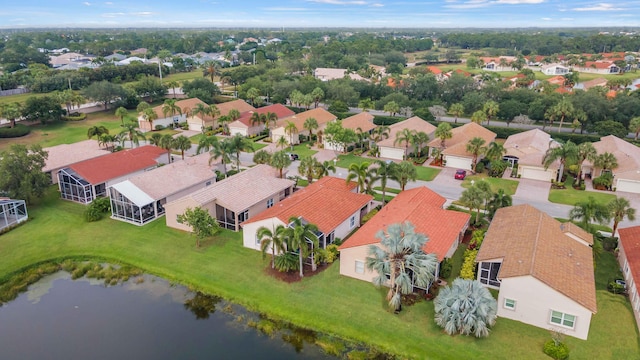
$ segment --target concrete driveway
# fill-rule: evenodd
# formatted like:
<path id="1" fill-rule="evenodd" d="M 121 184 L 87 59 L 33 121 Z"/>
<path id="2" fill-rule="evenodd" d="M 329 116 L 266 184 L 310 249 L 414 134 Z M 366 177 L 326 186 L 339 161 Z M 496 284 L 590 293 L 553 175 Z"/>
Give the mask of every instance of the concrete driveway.
<path id="1" fill-rule="evenodd" d="M 539 201 L 548 199 L 551 183 L 546 181 L 526 179 L 519 179 L 519 184 L 517 188 L 516 192 L 514 196 L 520 199 L 526 199 L 535 200 Z"/>

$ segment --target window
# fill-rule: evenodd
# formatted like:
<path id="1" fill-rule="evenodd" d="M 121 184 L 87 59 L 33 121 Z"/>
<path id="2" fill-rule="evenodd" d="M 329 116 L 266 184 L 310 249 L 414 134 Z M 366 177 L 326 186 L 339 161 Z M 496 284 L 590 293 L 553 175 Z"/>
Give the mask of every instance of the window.
<path id="1" fill-rule="evenodd" d="M 362 261 L 356 260 L 355 263 L 355 272 L 358 274 L 364 274 L 364 262 Z"/>
<path id="2" fill-rule="evenodd" d="M 272 198 L 268 200 L 267 201 L 267 208 L 269 208 L 273 206 L 274 204 L 274 199 Z"/>
<path id="3" fill-rule="evenodd" d="M 555 324 L 567 327 L 573 329 L 575 325 L 576 316 L 568 314 L 563 313 L 558 311 L 553 311 L 552 309 L 551 314 L 550 323 Z"/>
<path id="4" fill-rule="evenodd" d="M 238 216 L 238 221 L 241 222 L 248 220 L 249 218 L 248 210 L 246 210 L 244 211 L 239 213 Z"/>
<path id="5" fill-rule="evenodd" d="M 512 310 L 515 310 L 516 305 L 516 301 L 512 299 L 509 299 L 505 298 L 504 301 L 504 308 Z"/>
<path id="6" fill-rule="evenodd" d="M 207 181 L 205 185 L 205 186 L 209 186 L 213 183 L 211 181 Z"/>
<path id="7" fill-rule="evenodd" d="M 482 262 L 480 266 L 480 276 L 479 278 L 481 283 L 487 285 L 496 287 L 500 287 L 500 282 L 497 277 L 500 267 L 501 263 L 496 263 Z"/>
<path id="8" fill-rule="evenodd" d="M 257 235 L 257 233 L 255 237 L 256 243 L 256 245 L 260 245 L 261 244 L 261 240 Z"/>
<path id="9" fill-rule="evenodd" d="M 355 221 L 356 217 L 355 215 L 351 217 L 349 221 L 350 222 L 350 226 L 349 224 L 350 228 L 351 228 L 355 227 Z"/>

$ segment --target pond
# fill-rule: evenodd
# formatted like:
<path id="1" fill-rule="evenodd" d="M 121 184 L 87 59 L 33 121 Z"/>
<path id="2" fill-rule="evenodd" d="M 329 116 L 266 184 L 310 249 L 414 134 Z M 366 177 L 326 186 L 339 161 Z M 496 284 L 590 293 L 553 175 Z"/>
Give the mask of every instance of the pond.
<path id="1" fill-rule="evenodd" d="M 74 281 L 68 273 L 61 271 L 43 278 L 14 300 L 0 308 L 0 360 L 49 359 L 244 359 L 336 359 L 314 344 L 315 333 L 279 324 L 215 297 L 188 291 L 185 287 L 171 285 L 165 280 L 146 275 L 125 282 L 120 285 L 105 287 L 103 281 L 82 278 Z"/>

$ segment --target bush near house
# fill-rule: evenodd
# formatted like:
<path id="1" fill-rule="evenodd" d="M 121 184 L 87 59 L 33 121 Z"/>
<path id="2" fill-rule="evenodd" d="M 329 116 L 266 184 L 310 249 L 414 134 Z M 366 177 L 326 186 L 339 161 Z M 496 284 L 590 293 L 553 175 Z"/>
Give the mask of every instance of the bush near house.
<path id="1" fill-rule="evenodd" d="M 22 124 L 16 124 L 14 128 L 4 127 L 0 127 L 0 138 L 12 138 L 21 137 L 26 135 L 30 133 L 31 129 L 27 126 Z"/>
<path id="2" fill-rule="evenodd" d="M 569 356 L 569 348 L 565 343 L 561 342 L 557 342 L 553 339 L 546 342 L 543 350 L 545 354 L 556 360 L 566 360 Z"/>
<path id="3" fill-rule="evenodd" d="M 476 278 L 476 268 L 475 259 L 479 250 L 466 249 L 464 255 L 464 259 L 462 267 L 460 274 L 460 277 L 464 279 L 468 279 L 472 280 Z"/>

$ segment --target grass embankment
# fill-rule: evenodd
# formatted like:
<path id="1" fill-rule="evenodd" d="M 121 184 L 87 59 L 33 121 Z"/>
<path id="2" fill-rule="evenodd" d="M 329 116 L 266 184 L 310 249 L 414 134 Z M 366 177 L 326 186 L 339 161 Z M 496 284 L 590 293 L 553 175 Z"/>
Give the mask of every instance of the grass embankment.
<path id="1" fill-rule="evenodd" d="M 163 218 L 142 227 L 108 219 L 93 223 L 85 223 L 82 216 L 85 206 L 58 199 L 53 187 L 39 205 L 28 207 L 32 220 L 0 237 L 0 282 L 12 274 L 36 263 L 69 257 L 92 257 L 131 265 L 172 281 L 194 287 L 210 294 L 215 294 L 276 318 L 347 339 L 373 344 L 382 350 L 408 358 L 457 359 L 541 359 L 543 343 L 550 338 L 548 331 L 505 319 L 499 319 L 489 338 L 480 340 L 462 336 L 446 336 L 434 322 L 433 302 L 422 302 L 404 309 L 398 316 L 388 311 L 384 298 L 385 291 L 376 289 L 371 284 L 339 275 L 339 264 L 335 264 L 316 276 L 308 277 L 297 283 L 288 284 L 268 276 L 264 270 L 270 260 L 262 258 L 259 252 L 242 247 L 241 234 L 225 231 L 213 240 L 204 242 L 202 248 L 196 250 L 194 238 L 187 233 L 167 228 Z M 589 342 L 566 338 L 573 359 L 596 358 L 600 359 L 635 358 L 640 351 L 635 325 L 628 303 L 623 297 L 610 295 L 599 287 L 598 296 L 599 310 L 592 323 Z M 600 262 L 597 268 L 604 273 L 614 265 Z"/>
<path id="2" fill-rule="evenodd" d="M 468 176 L 463 181 L 461 185 L 463 188 L 467 188 L 471 187 L 471 181 L 477 182 L 480 181 L 484 181 L 488 182 L 491 188 L 492 192 L 496 193 L 497 191 L 501 189 L 507 194 L 513 196 L 515 193 L 518 185 L 519 185 L 518 181 L 506 179 L 489 177 L 485 174 L 477 174 Z"/>
<path id="3" fill-rule="evenodd" d="M 607 193 L 592 191 L 578 190 L 574 189 L 572 185 L 575 178 L 568 176 L 565 182 L 565 189 L 551 189 L 549 195 L 548 199 L 550 202 L 574 206 L 577 202 L 587 202 L 589 197 L 593 197 L 598 203 L 607 204 L 616 198 L 616 195 Z"/>

